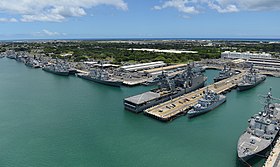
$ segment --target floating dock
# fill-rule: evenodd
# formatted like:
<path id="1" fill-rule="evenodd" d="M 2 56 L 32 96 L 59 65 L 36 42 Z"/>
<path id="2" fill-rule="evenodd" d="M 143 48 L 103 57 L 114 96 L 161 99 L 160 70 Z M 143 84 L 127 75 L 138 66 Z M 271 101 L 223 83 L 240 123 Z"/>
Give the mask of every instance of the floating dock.
<path id="1" fill-rule="evenodd" d="M 279 138 L 276 142 L 276 143 L 268 158 L 265 163 L 263 167 L 279 167 L 280 165 L 280 140 Z"/>
<path id="2" fill-rule="evenodd" d="M 144 114 L 161 121 L 169 121 L 181 115 L 183 115 L 187 113 L 189 109 L 194 106 L 203 95 L 203 91 L 204 93 L 206 89 L 206 87 L 197 90 L 168 101 L 158 105 L 145 110 L 144 109 Z M 207 85 L 208 89 L 212 90 L 218 94 L 225 93 L 236 87 L 238 82 L 241 80 L 245 72 L 241 70 L 241 73 L 229 78 L 213 84 L 208 86 Z"/>

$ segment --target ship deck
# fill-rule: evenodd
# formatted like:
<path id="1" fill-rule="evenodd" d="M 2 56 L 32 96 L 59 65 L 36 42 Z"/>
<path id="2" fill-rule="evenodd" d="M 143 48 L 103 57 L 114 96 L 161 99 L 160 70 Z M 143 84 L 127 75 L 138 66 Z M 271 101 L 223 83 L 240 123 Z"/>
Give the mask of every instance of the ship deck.
<path id="1" fill-rule="evenodd" d="M 149 116 L 162 121 L 169 121 L 179 116 L 179 115 L 183 115 L 186 114 L 189 109 L 194 106 L 203 95 L 203 93 L 206 89 L 206 87 L 202 88 L 197 90 L 186 94 L 168 101 L 158 105 L 145 110 L 144 113 Z M 229 78 L 215 83 L 211 85 L 207 86 L 209 90 L 210 89 L 219 94 L 229 91 L 237 86 L 237 84 L 242 78 L 245 73 L 244 71 L 240 71 L 242 72 Z"/>

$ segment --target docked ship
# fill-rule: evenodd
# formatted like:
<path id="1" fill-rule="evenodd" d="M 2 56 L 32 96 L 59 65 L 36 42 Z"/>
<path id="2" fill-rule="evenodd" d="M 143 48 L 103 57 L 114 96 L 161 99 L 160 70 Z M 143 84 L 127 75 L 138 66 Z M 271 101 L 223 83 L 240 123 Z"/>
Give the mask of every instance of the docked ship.
<path id="1" fill-rule="evenodd" d="M 90 73 L 88 74 L 77 74 L 78 77 L 91 81 L 111 86 L 120 87 L 123 83 L 123 82 L 112 78 L 107 71 L 106 71 L 102 69 L 97 69 L 90 71 Z"/>
<path id="2" fill-rule="evenodd" d="M 214 82 L 218 82 L 222 80 L 226 79 L 234 75 L 235 73 L 235 72 L 231 70 L 231 68 L 225 65 L 222 71 L 220 71 L 218 76 L 214 78 Z"/>
<path id="3" fill-rule="evenodd" d="M 194 72 L 205 72 L 206 71 L 206 67 L 203 66 L 199 64 L 195 63 L 193 63 L 192 66 Z"/>
<path id="4" fill-rule="evenodd" d="M 36 57 L 32 58 L 30 57 L 26 59 L 25 65 L 32 68 L 40 68 L 41 66 L 40 62 L 39 61 L 34 58 Z"/>
<path id="5" fill-rule="evenodd" d="M 148 86 L 156 85 L 162 80 L 166 77 L 168 76 L 168 74 L 164 71 L 163 70 L 161 74 L 156 76 L 149 80 L 144 83 L 143 84 L 143 85 Z M 171 78 L 173 77 L 169 76 L 169 79 L 173 79 Z"/>
<path id="6" fill-rule="evenodd" d="M 159 83 L 158 84 L 158 88 L 152 90 L 144 93 L 126 98 L 123 101 L 125 109 L 137 113 L 143 112 L 142 111 L 151 107 L 182 95 L 189 92 L 193 91 L 204 86 L 205 82 L 207 79 L 203 74 L 199 73 L 195 73 L 189 65 L 188 68 L 182 73 L 178 75 L 171 79 L 165 74 L 166 75 L 163 75 Z"/>
<path id="7" fill-rule="evenodd" d="M 6 57 L 10 59 L 15 59 L 16 58 L 16 54 L 15 51 L 11 50 L 7 50 L 9 51 L 6 51 Z"/>
<path id="8" fill-rule="evenodd" d="M 257 74 L 257 72 L 254 68 L 253 70 L 253 66 L 251 66 L 250 70 L 244 75 L 242 79 L 237 85 L 237 90 L 242 91 L 247 90 L 254 87 L 263 82 L 266 78 L 266 76 L 264 75 Z"/>
<path id="9" fill-rule="evenodd" d="M 4 53 L 0 53 L 0 58 L 2 58 L 6 57 L 6 54 Z"/>
<path id="10" fill-rule="evenodd" d="M 202 98 L 198 100 L 198 102 L 189 112 L 188 110 L 187 116 L 190 118 L 200 115 L 204 114 L 214 109 L 225 102 L 226 100 L 226 96 L 217 94 L 213 91 L 212 91 L 207 88 Z"/>
<path id="11" fill-rule="evenodd" d="M 274 100 L 278 100 L 280 99 L 273 98 L 270 90 L 268 94 L 265 96 L 263 96 L 265 100 L 264 107 L 259 113 L 251 117 L 248 121 L 249 125 L 245 132 L 239 137 L 237 148 L 238 158 L 243 161 L 247 161 L 248 160 L 256 155 L 260 155 L 264 153 L 271 146 L 277 137 L 278 136 L 280 123 L 279 124 L 280 118 L 280 105 L 279 103 L 275 103 L 271 102 Z"/>
<path id="12" fill-rule="evenodd" d="M 43 70 L 47 72 L 48 72 L 58 75 L 64 76 L 68 76 L 69 74 L 69 68 L 67 64 L 65 63 L 58 63 L 54 64 L 49 64 L 45 65 L 42 69 Z"/>

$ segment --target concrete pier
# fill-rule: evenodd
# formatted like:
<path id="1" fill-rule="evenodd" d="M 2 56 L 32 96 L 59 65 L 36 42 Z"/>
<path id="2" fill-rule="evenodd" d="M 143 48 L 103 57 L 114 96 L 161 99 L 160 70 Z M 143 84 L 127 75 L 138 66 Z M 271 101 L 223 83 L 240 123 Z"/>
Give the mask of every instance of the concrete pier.
<path id="1" fill-rule="evenodd" d="M 280 165 L 280 139 L 278 139 L 274 147 L 265 163 L 263 167 L 279 167 Z"/>

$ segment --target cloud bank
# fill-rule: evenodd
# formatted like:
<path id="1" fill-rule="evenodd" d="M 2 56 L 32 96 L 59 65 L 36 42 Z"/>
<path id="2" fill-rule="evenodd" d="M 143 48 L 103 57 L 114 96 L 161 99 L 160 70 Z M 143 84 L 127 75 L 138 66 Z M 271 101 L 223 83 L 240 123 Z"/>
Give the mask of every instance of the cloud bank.
<path id="1" fill-rule="evenodd" d="M 108 5 L 113 6 L 121 10 L 127 10 L 128 8 L 127 4 L 122 0 L 0 0 L 0 12 L 2 13 L 15 14 L 20 15 L 19 21 L 25 22 L 42 21 L 60 22 L 65 20 L 71 17 L 79 17 L 87 15 L 86 10 L 94 7 L 100 5 Z M 7 22 L 16 21 L 11 19 L 6 18 L 2 18 L 2 22 L 7 19 Z"/>
<path id="2" fill-rule="evenodd" d="M 200 13 L 203 9 L 207 8 L 215 10 L 220 13 L 230 13 L 242 11 L 255 11 L 276 10 L 280 10 L 280 1 L 278 0 L 166 0 L 161 4 L 153 7 L 155 8 L 153 9 L 160 10 L 167 8 L 174 8 L 178 10 L 180 12 L 187 14 L 195 14 Z"/>

